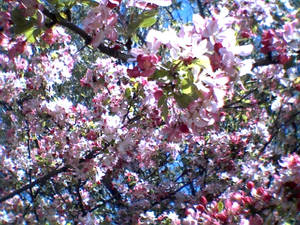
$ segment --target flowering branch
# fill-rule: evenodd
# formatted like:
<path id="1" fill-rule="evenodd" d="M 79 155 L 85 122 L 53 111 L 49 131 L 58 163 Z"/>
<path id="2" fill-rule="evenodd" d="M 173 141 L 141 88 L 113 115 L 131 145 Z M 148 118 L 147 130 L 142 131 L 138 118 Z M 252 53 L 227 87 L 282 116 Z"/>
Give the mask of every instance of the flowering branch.
<path id="1" fill-rule="evenodd" d="M 43 185 L 50 179 L 56 176 L 61 173 L 68 171 L 68 169 L 70 169 L 73 167 L 70 165 L 66 165 L 58 169 L 53 170 L 44 176 L 39 178 L 32 182 L 20 188 L 1 198 L 0 199 L 0 203 L 5 201 L 29 189 L 30 189 L 36 185 Z M 98 149 L 94 149 L 96 150 L 91 151 L 86 157 L 79 160 L 79 162 L 80 164 L 85 162 L 93 158 L 97 155 Z M 105 185 L 109 185 L 109 184 L 111 181 L 111 179 L 106 179 L 106 181 Z M 107 143 L 104 147 L 105 150 L 108 146 L 108 144 Z"/>
<path id="2" fill-rule="evenodd" d="M 46 175 L 35 180 L 35 181 L 28 184 L 19 189 L 16 190 L 5 196 L 0 199 L 0 203 L 5 201 L 15 196 L 16 195 L 20 194 L 28 189 L 29 189 L 36 185 L 42 185 L 51 178 L 56 176 L 61 173 L 65 172 L 70 168 L 69 164 L 58 169 L 56 169 L 52 171 Z"/>
<path id="3" fill-rule="evenodd" d="M 53 21 L 53 22 L 58 24 L 69 29 L 75 33 L 79 35 L 85 40 L 85 44 L 88 45 L 91 43 L 92 39 L 84 30 L 72 23 L 67 20 L 63 19 L 58 19 L 56 15 L 45 8 L 43 10 L 43 14 Z M 97 48 L 103 53 L 107 55 L 121 60 L 125 62 L 127 61 L 130 56 L 119 51 L 115 49 L 111 48 L 108 47 L 103 44 L 100 44 Z"/>

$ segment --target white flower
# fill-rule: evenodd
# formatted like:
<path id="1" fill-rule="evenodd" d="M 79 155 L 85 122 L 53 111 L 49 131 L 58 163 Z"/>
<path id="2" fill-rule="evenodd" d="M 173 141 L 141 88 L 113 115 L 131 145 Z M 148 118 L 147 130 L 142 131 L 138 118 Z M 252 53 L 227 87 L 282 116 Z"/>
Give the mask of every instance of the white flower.
<path id="1" fill-rule="evenodd" d="M 275 102 L 274 100 L 271 106 L 271 110 L 277 112 L 278 112 L 282 104 L 282 97 L 278 96 L 277 98 L 276 96 Z"/>

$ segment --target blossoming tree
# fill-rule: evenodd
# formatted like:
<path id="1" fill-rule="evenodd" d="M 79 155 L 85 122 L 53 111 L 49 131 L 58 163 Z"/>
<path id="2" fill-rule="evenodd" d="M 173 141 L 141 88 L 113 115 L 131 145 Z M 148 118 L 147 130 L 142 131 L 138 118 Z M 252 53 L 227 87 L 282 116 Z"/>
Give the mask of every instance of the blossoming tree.
<path id="1" fill-rule="evenodd" d="M 0 218 L 1 224 L 234 224 L 252 225 L 273 224 L 297 224 L 300 208 L 300 76 L 300 17 L 299 4 L 295 1 L 266 1 L 140 0 L 4 0 L 0 5 L 0 128 Z"/>

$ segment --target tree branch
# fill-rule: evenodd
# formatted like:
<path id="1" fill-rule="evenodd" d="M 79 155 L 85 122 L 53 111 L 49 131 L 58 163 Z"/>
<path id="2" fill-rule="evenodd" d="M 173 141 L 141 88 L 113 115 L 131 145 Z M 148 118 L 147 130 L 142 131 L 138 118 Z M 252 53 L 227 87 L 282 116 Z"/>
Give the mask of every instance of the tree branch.
<path id="1" fill-rule="evenodd" d="M 57 24 L 58 24 L 69 29 L 75 33 L 81 36 L 85 41 L 85 42 L 87 45 L 91 43 L 92 41 L 92 37 L 87 34 L 84 30 L 72 23 L 66 20 L 62 19 L 57 19 L 56 15 L 45 8 L 43 10 L 43 14 Z M 107 55 L 121 60 L 125 62 L 130 58 L 130 55 L 128 55 L 114 49 L 108 47 L 103 44 L 100 44 L 97 48 L 103 53 Z"/>
<path id="2" fill-rule="evenodd" d="M 26 190 L 31 188 L 36 185 L 44 185 L 45 183 L 46 182 L 53 177 L 54 177 L 61 173 L 65 172 L 73 166 L 70 165 L 66 165 L 58 169 L 56 169 L 50 172 L 44 176 L 39 178 L 32 182 L 20 188 L 1 198 L 0 199 L 0 203 L 5 201 L 15 196 L 16 195 L 20 194 Z M 100 149 L 95 149 L 89 153 L 83 158 L 79 160 L 79 163 L 83 163 L 93 158 L 98 154 L 99 150 Z M 106 143 L 103 148 L 104 149 L 105 149 L 110 145 Z"/>
<path id="3" fill-rule="evenodd" d="M 42 177 L 35 180 L 35 181 L 28 184 L 19 189 L 16 190 L 5 196 L 0 199 L 0 203 L 5 201 L 15 196 L 16 195 L 20 194 L 24 191 L 31 188 L 36 185 L 39 184 L 43 184 L 48 180 L 53 177 L 63 172 L 66 172 L 70 167 L 71 166 L 68 165 L 64 166 L 59 169 L 54 170 L 49 173 L 46 175 Z"/>
<path id="4" fill-rule="evenodd" d="M 107 171 L 105 175 L 102 179 L 102 182 L 104 185 L 108 190 L 112 196 L 112 197 L 116 199 L 118 203 L 121 203 L 122 201 L 122 197 L 118 190 L 113 186 L 112 181 L 112 171 Z"/>
<path id="5" fill-rule="evenodd" d="M 197 2 L 200 14 L 204 19 L 205 17 L 204 10 L 201 0 L 197 0 Z"/>
<path id="6" fill-rule="evenodd" d="M 83 200 L 81 196 L 80 191 L 81 180 L 79 178 L 78 184 L 76 186 L 76 193 L 78 200 L 79 206 L 81 210 L 82 215 L 83 217 L 86 216 L 87 213 L 86 212 L 84 207 Z"/>
<path id="7" fill-rule="evenodd" d="M 255 62 L 252 67 L 253 70 L 256 67 L 260 66 L 264 66 L 274 64 L 279 64 L 279 61 L 278 60 L 273 58 L 268 57 L 266 58 L 260 59 Z"/>

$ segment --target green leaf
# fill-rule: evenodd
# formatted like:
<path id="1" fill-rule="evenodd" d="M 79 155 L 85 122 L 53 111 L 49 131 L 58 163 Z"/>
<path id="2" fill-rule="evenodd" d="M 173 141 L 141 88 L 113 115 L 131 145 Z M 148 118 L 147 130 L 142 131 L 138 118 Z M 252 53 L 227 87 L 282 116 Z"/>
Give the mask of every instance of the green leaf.
<path id="1" fill-rule="evenodd" d="M 67 14 L 64 12 L 60 12 L 59 15 L 60 16 L 64 19 L 67 19 Z"/>
<path id="2" fill-rule="evenodd" d="M 174 97 L 178 105 L 182 108 L 187 108 L 190 103 L 194 101 L 194 98 L 191 96 L 184 94 L 174 94 Z"/>
<path id="3" fill-rule="evenodd" d="M 256 34 L 258 30 L 258 25 L 256 23 L 253 27 L 252 25 L 252 29 L 251 29 L 254 34 Z"/>
<path id="4" fill-rule="evenodd" d="M 219 213 L 220 212 L 224 209 L 224 205 L 222 201 L 219 201 L 217 205 L 218 209 Z"/>
<path id="5" fill-rule="evenodd" d="M 14 31 L 16 35 L 21 34 L 33 27 L 35 20 L 32 18 L 29 20 L 25 18 L 21 10 L 17 8 L 13 10 L 11 14 L 12 20 L 15 26 L 14 27 Z"/>
<path id="6" fill-rule="evenodd" d="M 127 36 L 129 36 L 131 37 L 134 32 L 139 28 L 144 28 L 152 26 L 156 21 L 156 18 L 155 18 L 158 13 L 158 11 L 156 10 L 152 10 L 150 11 L 146 11 L 141 14 L 137 15 L 133 14 L 132 17 L 133 19 L 128 26 L 127 32 Z"/>
<path id="7" fill-rule="evenodd" d="M 181 85 L 180 85 L 182 89 L 188 88 L 194 83 L 188 78 L 184 79 L 183 78 L 180 82 Z"/>
<path id="8" fill-rule="evenodd" d="M 169 75 L 169 71 L 163 69 L 161 70 L 156 70 L 154 74 L 152 75 L 151 75 L 150 79 L 152 80 L 156 80 L 160 78 L 167 77 Z"/>
<path id="9" fill-rule="evenodd" d="M 188 66 L 190 67 L 194 67 L 196 65 L 200 66 L 204 68 L 209 68 L 210 66 L 210 59 L 206 56 L 202 55 L 204 56 L 202 56 L 199 58 L 195 60 L 194 61 L 193 63 Z"/>
<path id="10" fill-rule="evenodd" d="M 140 24 L 139 27 L 141 28 L 145 28 L 150 27 L 154 24 L 155 24 L 157 20 L 155 16 L 149 18 L 145 18 Z"/>
<path id="11" fill-rule="evenodd" d="M 83 5 L 95 7 L 99 5 L 99 3 L 95 1 L 91 0 L 79 0 L 77 1 Z"/>
<path id="12" fill-rule="evenodd" d="M 164 104 L 166 104 L 166 99 L 168 98 L 164 95 L 162 96 L 161 96 L 158 102 L 158 106 L 159 108 Z"/>
<path id="13" fill-rule="evenodd" d="M 243 114 L 242 117 L 243 121 L 246 122 L 248 121 L 248 119 L 247 115 Z"/>
<path id="14" fill-rule="evenodd" d="M 14 23 L 16 23 L 20 21 L 24 21 L 25 19 L 25 18 L 22 12 L 19 8 L 15 8 L 11 13 L 11 18 Z"/>
<path id="15" fill-rule="evenodd" d="M 185 74 L 183 79 L 180 80 L 178 88 L 179 88 L 180 92 L 181 93 L 190 96 L 195 100 L 201 96 L 201 94 L 197 87 L 196 86 L 193 82 L 194 78 L 192 74 L 192 73 L 189 72 Z"/>
<path id="16" fill-rule="evenodd" d="M 181 90 L 183 91 L 180 91 L 184 94 L 191 96 L 192 96 L 193 92 L 193 89 L 191 85 L 187 87 Z"/>
<path id="17" fill-rule="evenodd" d="M 47 0 L 47 2 L 49 2 L 51 4 L 55 5 L 59 3 L 59 0 Z"/>
<path id="18" fill-rule="evenodd" d="M 33 35 L 36 40 L 38 36 L 39 37 L 41 35 L 42 31 L 43 30 L 38 28 L 34 30 Z"/>
<path id="19" fill-rule="evenodd" d="M 129 186 L 133 187 L 134 186 L 135 186 L 137 182 L 135 181 L 131 181 L 130 183 L 129 181 Z"/>
<path id="20" fill-rule="evenodd" d="M 139 39 L 139 38 L 135 32 L 132 36 L 132 40 L 134 43 L 138 43 Z"/>
<path id="21" fill-rule="evenodd" d="M 165 122 L 167 120 L 168 114 L 168 107 L 166 101 L 163 105 L 162 112 L 162 118 Z"/>
<path id="22" fill-rule="evenodd" d="M 146 11 L 141 14 L 139 14 L 138 19 L 140 22 L 141 24 L 145 19 L 150 18 L 156 16 L 158 14 L 158 10 L 149 10 L 151 11 Z"/>
<path id="23" fill-rule="evenodd" d="M 125 97 L 128 99 L 130 99 L 131 95 L 131 88 L 126 88 L 125 93 Z"/>
<path id="24" fill-rule="evenodd" d="M 36 28 L 35 27 L 31 27 L 30 29 L 25 31 L 24 34 L 26 38 L 27 42 L 32 43 L 34 43 L 36 40 L 34 34 L 34 33 L 36 30 Z"/>

